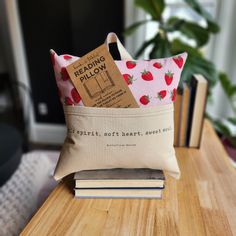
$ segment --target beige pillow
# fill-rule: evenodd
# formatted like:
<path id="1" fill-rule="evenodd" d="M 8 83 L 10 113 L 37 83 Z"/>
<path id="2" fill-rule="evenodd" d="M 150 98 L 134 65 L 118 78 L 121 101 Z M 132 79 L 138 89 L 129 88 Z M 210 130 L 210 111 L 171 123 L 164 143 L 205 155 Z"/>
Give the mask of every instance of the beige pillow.
<path id="1" fill-rule="evenodd" d="M 173 103 L 170 104 L 146 108 L 95 108 L 79 106 L 64 106 L 64 111 L 68 133 L 63 146 L 54 176 L 56 180 L 60 179 L 65 176 L 71 173 L 83 170 L 119 168 L 146 168 L 161 169 L 166 171 L 171 175 L 176 178 L 180 177 L 180 172 L 175 155 L 175 151 L 173 147 L 173 134 L 174 130 L 173 123 Z"/>
<path id="2" fill-rule="evenodd" d="M 161 169 L 166 171 L 175 178 L 179 177 L 180 173 L 173 146 L 174 127 L 173 120 L 173 106 L 180 77 L 187 55 L 186 53 L 174 57 L 158 59 L 148 61 L 142 60 L 134 61 L 114 33 L 109 33 L 106 40 L 106 44 L 112 43 L 116 42 L 122 60 L 115 61 L 125 80 L 140 107 L 141 108 L 100 108 L 84 107 L 77 91 L 73 86 L 64 67 L 68 65 L 79 58 L 69 55 L 65 55 L 57 56 L 52 50 L 51 54 L 58 87 L 64 107 L 65 118 L 68 131 L 55 172 L 55 179 L 60 179 L 71 173 L 83 170 L 117 168 L 146 168 Z M 146 71 L 139 73 L 143 66 L 151 71 Z"/>

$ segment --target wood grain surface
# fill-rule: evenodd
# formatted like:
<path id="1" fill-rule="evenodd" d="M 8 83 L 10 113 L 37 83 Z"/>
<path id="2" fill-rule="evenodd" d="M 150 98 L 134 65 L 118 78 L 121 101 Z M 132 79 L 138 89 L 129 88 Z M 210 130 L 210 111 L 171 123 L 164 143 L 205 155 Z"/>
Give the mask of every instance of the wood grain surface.
<path id="1" fill-rule="evenodd" d="M 75 235 L 95 236 L 97 235 L 116 236 L 130 235 L 128 236 L 163 235 L 171 236 L 178 235 L 195 236 L 207 235 L 218 236 L 236 235 L 236 170 L 231 167 L 226 154 L 210 123 L 207 120 L 204 125 L 202 144 L 200 150 L 194 149 L 176 148 L 176 152 L 182 175 L 179 181 L 167 176 L 166 185 L 162 200 L 132 199 L 75 199 L 72 191 L 74 184 L 71 175 L 57 186 L 43 205 L 24 229 L 21 235 L 44 235 L 66 235 L 70 236 Z"/>

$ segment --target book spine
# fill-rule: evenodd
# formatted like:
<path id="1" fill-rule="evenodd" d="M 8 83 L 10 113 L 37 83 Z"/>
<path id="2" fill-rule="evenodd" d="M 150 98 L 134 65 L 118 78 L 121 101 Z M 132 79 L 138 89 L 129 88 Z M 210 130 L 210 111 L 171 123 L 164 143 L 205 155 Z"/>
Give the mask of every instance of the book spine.
<path id="1" fill-rule="evenodd" d="M 186 135 L 188 123 L 189 102 L 190 96 L 190 91 L 189 87 L 185 82 L 184 85 L 183 94 L 181 108 L 180 123 L 180 127 L 179 142 L 179 146 L 182 147 L 186 146 Z"/>
<path id="2" fill-rule="evenodd" d="M 179 140 L 180 124 L 181 120 L 180 119 L 181 111 L 180 113 L 181 109 L 182 97 L 181 91 L 178 90 L 175 102 L 174 103 L 174 146 L 177 147 L 179 146 Z"/>
<path id="3" fill-rule="evenodd" d="M 195 114 L 193 114 L 195 102 L 196 91 L 197 87 L 197 81 L 194 77 L 194 75 L 191 79 L 190 84 L 190 101 L 189 105 L 188 120 L 188 124 L 186 136 L 186 146 L 189 146 L 189 142 L 191 133 L 191 131 L 193 116 Z"/>
<path id="4" fill-rule="evenodd" d="M 207 98 L 209 86 L 207 82 L 207 84 L 206 91 L 204 101 L 204 107 L 201 119 L 202 119 L 200 129 L 198 140 L 198 143 L 197 148 L 200 148 L 201 141 L 203 129 L 204 121 L 205 114 L 207 101 Z"/>

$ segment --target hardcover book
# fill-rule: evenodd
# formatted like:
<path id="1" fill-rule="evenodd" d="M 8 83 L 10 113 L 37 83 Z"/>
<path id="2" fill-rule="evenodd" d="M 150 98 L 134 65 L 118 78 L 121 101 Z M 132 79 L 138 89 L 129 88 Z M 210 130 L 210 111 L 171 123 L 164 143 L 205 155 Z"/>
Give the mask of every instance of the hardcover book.
<path id="1" fill-rule="evenodd" d="M 181 110 L 181 106 L 182 96 L 181 91 L 178 90 L 177 92 L 176 99 L 174 105 L 174 146 L 177 147 L 179 146 L 179 137 L 180 127 L 181 119 L 180 121 Z"/>
<path id="2" fill-rule="evenodd" d="M 201 136 L 205 110 L 207 94 L 208 85 L 208 81 L 201 75 L 194 75 L 192 79 L 190 84 L 191 88 L 189 118 L 189 122 L 187 136 L 188 145 L 189 147 L 198 148 L 200 145 Z"/>
<path id="3" fill-rule="evenodd" d="M 165 178 L 164 174 L 162 170 L 146 169 L 122 169 L 118 168 L 116 169 L 92 170 L 82 171 L 75 173 L 74 177 L 75 181 L 75 187 L 78 188 L 164 188 L 164 182 Z"/>
<path id="4" fill-rule="evenodd" d="M 75 197 L 82 198 L 156 198 L 160 199 L 162 196 L 162 190 L 160 189 L 148 189 L 150 190 L 142 189 L 75 189 Z"/>
<path id="5" fill-rule="evenodd" d="M 185 82 L 183 85 L 183 92 L 181 106 L 180 126 L 179 141 L 179 146 L 182 147 L 187 146 L 186 139 L 188 123 L 189 109 L 190 109 L 189 105 L 190 101 L 190 88 Z"/>

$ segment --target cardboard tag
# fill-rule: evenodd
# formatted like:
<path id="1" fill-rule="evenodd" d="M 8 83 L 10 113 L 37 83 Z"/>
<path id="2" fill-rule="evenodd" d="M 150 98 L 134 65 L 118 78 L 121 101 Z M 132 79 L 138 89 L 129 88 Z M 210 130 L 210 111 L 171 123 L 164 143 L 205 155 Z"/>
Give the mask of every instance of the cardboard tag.
<path id="1" fill-rule="evenodd" d="M 106 107 L 129 108 L 135 108 L 139 107 L 136 101 L 128 87 L 114 61 L 105 44 L 95 49 L 68 66 L 66 68 L 69 75 L 75 87 L 79 93 L 83 102 L 85 106 L 94 107 Z"/>

